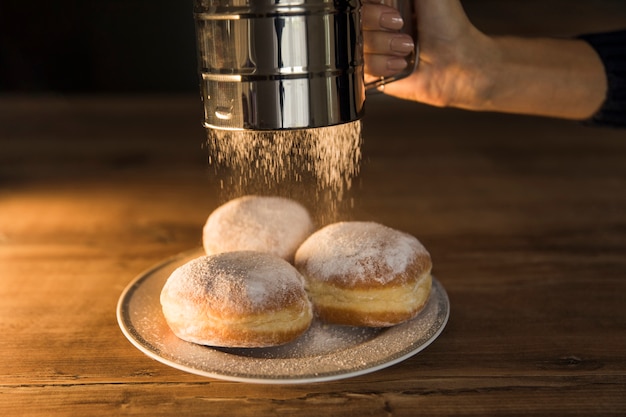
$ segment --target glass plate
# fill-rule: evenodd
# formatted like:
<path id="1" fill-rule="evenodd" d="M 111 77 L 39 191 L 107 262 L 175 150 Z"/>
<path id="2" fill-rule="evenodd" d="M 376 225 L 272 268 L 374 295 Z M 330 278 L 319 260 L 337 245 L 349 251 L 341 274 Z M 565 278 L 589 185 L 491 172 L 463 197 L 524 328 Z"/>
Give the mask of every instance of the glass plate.
<path id="1" fill-rule="evenodd" d="M 159 264 L 135 278 L 122 293 L 117 306 L 117 319 L 122 331 L 132 344 L 148 356 L 174 368 L 194 374 L 225 380 L 271 384 L 285 384 L 306 383 L 336 380 L 373 372 L 398 363 L 420 352 L 436 339 L 443 330 L 448 320 L 450 308 L 447 293 L 439 281 L 434 278 L 431 294 L 426 306 L 414 319 L 391 328 L 370 328 L 329 325 L 315 320 L 308 331 L 290 344 L 272 348 L 236 349 L 208 347 L 184 341 L 174 335 L 163 317 L 159 298 L 162 287 L 173 270 L 192 259 L 203 255 L 202 248 L 177 255 Z"/>

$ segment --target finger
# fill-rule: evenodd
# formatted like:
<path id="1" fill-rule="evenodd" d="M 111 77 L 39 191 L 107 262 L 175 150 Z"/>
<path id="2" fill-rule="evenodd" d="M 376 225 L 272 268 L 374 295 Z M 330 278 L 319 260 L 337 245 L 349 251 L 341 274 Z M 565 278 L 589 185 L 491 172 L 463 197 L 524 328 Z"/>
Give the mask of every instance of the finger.
<path id="1" fill-rule="evenodd" d="M 367 31 L 363 33 L 364 45 L 364 52 L 366 53 L 399 56 L 405 56 L 412 52 L 415 48 L 413 39 L 408 35 L 399 33 L 376 31 Z"/>
<path id="2" fill-rule="evenodd" d="M 368 75 L 379 77 L 388 77 L 396 74 L 406 68 L 408 64 L 405 59 L 397 57 L 391 57 L 387 55 L 369 54 L 364 55 L 365 71 Z"/>
<path id="3" fill-rule="evenodd" d="M 361 10 L 362 26 L 363 30 L 400 30 L 403 26 L 404 23 L 402 17 L 397 9 L 389 6 L 378 4 L 364 3 Z"/>

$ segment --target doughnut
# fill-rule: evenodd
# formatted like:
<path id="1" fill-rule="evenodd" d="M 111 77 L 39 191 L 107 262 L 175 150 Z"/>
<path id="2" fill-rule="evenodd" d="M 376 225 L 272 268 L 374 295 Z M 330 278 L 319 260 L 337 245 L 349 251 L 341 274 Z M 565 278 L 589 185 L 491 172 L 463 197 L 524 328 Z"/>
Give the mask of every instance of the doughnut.
<path id="1" fill-rule="evenodd" d="M 374 327 L 387 327 L 396 325 L 415 317 L 424 306 L 430 294 L 432 282 L 431 274 L 432 264 L 430 255 L 421 243 L 413 236 L 377 223 L 352 221 L 331 224 L 312 234 L 298 249 L 295 256 L 295 265 L 305 278 L 307 290 L 317 316 L 322 320 L 333 324 Z"/>
<path id="2" fill-rule="evenodd" d="M 175 335 L 181 339 L 198 344 L 219 347 L 241 347 L 245 348 L 277 346 L 294 340 L 309 328 L 313 316 L 311 304 L 305 291 L 303 278 L 293 265 L 283 259 L 269 253 L 250 251 L 237 251 L 199 257 L 184 264 L 173 271 L 162 288 L 160 299 L 162 310 L 167 323 Z"/>
<path id="3" fill-rule="evenodd" d="M 214 210 L 209 216 L 203 228 L 203 246 L 207 255 L 225 252 L 245 250 L 259 251 L 272 253 L 292 263 L 295 252 L 299 246 L 315 229 L 309 213 L 300 203 L 286 198 L 274 196 L 245 196 L 231 200 Z"/>

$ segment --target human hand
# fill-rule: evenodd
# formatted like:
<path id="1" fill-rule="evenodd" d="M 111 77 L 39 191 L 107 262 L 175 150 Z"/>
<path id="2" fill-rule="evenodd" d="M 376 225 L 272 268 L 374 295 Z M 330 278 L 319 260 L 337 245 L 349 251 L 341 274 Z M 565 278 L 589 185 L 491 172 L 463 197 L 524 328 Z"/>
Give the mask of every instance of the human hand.
<path id="1" fill-rule="evenodd" d="M 377 2 L 363 3 L 362 14 L 362 19 L 364 43 L 364 55 L 366 76 L 375 79 L 382 77 L 390 77 L 404 70 L 408 65 L 406 57 L 415 50 L 414 39 L 409 35 L 400 31 L 405 23 L 399 11 L 393 7 Z"/>
<path id="2" fill-rule="evenodd" d="M 510 36 L 486 36 L 472 25 L 458 0 L 413 0 L 415 4 L 419 50 L 419 61 L 416 69 L 410 76 L 384 85 L 384 94 L 441 107 L 453 107 L 481 111 L 493 111 L 585 120 L 598 110 L 606 97 L 607 80 L 602 61 L 590 45 L 579 39 L 537 38 L 525 38 Z M 399 42 L 408 47 L 409 42 L 397 30 L 401 16 L 396 10 L 380 4 L 364 3 L 362 8 L 365 72 L 370 77 L 388 76 L 399 71 L 403 48 L 396 48 Z"/>
<path id="3" fill-rule="evenodd" d="M 415 0 L 419 50 L 419 63 L 416 70 L 411 76 L 385 85 L 384 93 L 396 97 L 438 106 L 470 107 L 479 91 L 487 87 L 488 78 L 479 68 L 483 60 L 483 56 L 490 51 L 488 47 L 489 39 L 480 32 L 471 24 L 458 0 Z M 364 3 L 362 9 L 365 62 L 365 71 L 368 77 L 387 77 L 397 73 L 406 67 L 405 56 L 413 50 L 413 43 L 409 36 L 398 31 L 402 26 L 402 18 L 396 9 L 379 3 Z"/>

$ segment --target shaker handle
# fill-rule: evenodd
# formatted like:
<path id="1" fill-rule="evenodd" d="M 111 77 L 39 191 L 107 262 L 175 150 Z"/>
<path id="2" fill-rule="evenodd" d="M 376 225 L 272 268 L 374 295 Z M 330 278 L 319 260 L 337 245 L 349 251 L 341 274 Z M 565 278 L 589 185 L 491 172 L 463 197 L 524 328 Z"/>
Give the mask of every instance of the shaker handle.
<path id="1" fill-rule="evenodd" d="M 365 83 L 365 89 L 370 90 L 401 79 L 407 77 L 413 73 L 417 67 L 419 62 L 419 52 L 418 33 L 416 21 L 415 6 L 414 0 L 386 0 L 382 3 L 398 9 L 405 23 L 400 32 L 408 34 L 414 39 L 415 44 L 415 48 L 406 58 L 407 66 L 403 71 L 388 77 L 380 77 L 372 81 Z"/>

